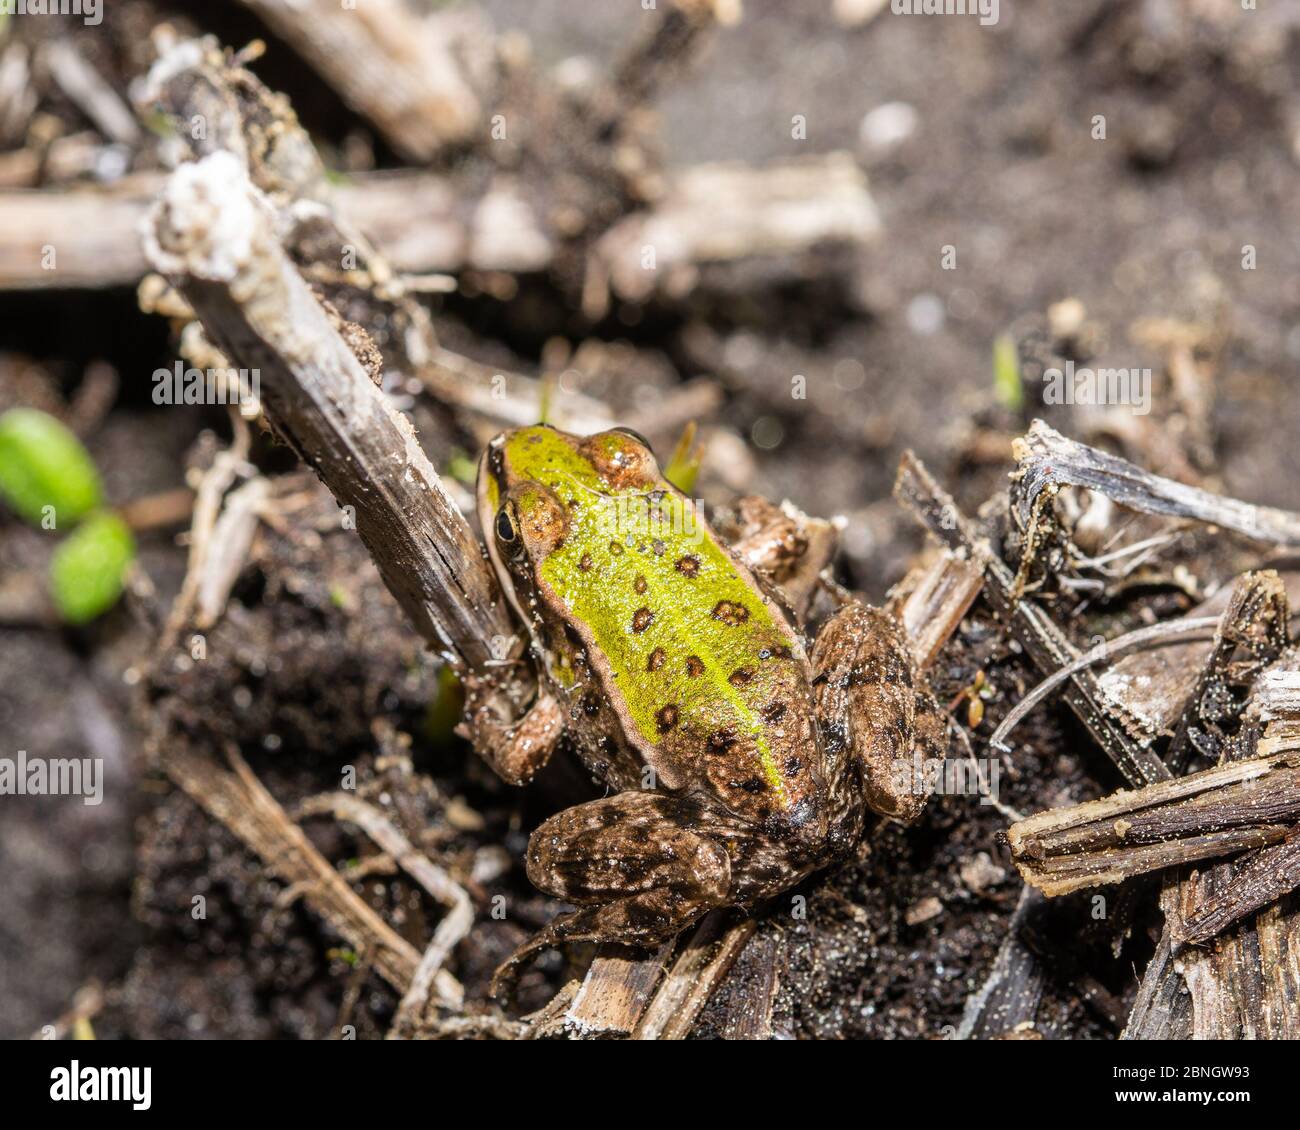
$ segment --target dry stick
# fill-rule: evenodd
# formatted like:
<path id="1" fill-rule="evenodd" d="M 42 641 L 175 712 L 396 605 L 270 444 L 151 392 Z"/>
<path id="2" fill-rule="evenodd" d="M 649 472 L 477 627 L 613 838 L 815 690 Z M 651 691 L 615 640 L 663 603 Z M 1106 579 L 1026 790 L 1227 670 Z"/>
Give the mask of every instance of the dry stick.
<path id="1" fill-rule="evenodd" d="M 1208 954 L 1178 951 L 1200 909 L 1213 915 L 1219 906 L 1232 903 L 1237 893 L 1236 870 L 1244 867 L 1259 884 L 1255 894 L 1277 882 L 1252 870 L 1262 859 L 1265 866 L 1284 862 L 1285 842 L 1233 861 L 1167 881 L 1160 900 L 1166 921 L 1156 953 L 1145 971 L 1124 1039 L 1159 1039 L 1198 1036 L 1229 1038 L 1275 1035 L 1293 1039 L 1300 1035 L 1294 1008 L 1288 1004 L 1298 996 L 1294 966 L 1274 956 L 1300 944 L 1300 918 L 1293 907 L 1274 906 L 1243 925 Z M 1173 753 L 1187 736 L 1193 719 L 1202 726 L 1202 703 L 1210 688 L 1231 669 L 1249 674 L 1252 664 L 1233 663 L 1235 653 L 1243 646 L 1254 656 L 1253 665 L 1277 656 L 1288 644 L 1288 600 L 1281 576 L 1274 572 L 1245 574 L 1232 589 L 1223 623 L 1179 728 Z M 1296 750 L 1295 742 L 1258 741 L 1256 752 L 1260 757 Z M 1240 759 L 1250 745 L 1238 742 L 1225 745 L 1226 757 Z"/>
<path id="2" fill-rule="evenodd" d="M 1031 918 L 1042 910 L 1042 895 L 1025 885 L 992 968 L 981 987 L 967 998 L 961 1022 L 953 1036 L 957 1040 L 986 1039 L 1003 1035 L 1034 1019 L 1040 1002 L 1046 975 L 1041 963 L 1022 938 L 1022 934 Z"/>
<path id="3" fill-rule="evenodd" d="M 615 67 L 613 83 L 624 112 L 646 105 L 656 97 L 660 90 L 689 60 L 698 49 L 702 38 L 717 24 L 732 25 L 740 18 L 740 0 L 669 0 L 659 20 L 628 49 Z"/>
<path id="4" fill-rule="evenodd" d="M 1282 841 L 1300 814 L 1300 755 L 1288 753 L 1265 758 L 1254 758 L 1063 809 L 1044 812 L 1012 825 L 1008 832 L 1013 860 L 1025 881 L 1052 896 L 1128 878 L 1152 870 Z"/>
<path id="5" fill-rule="evenodd" d="M 731 993 L 720 1019 L 719 1036 L 727 1040 L 767 1040 L 772 1038 L 772 1018 L 775 997 L 780 985 L 780 971 L 785 961 L 784 937 L 772 934 L 757 936 L 742 950 L 738 959 L 743 965 L 744 990 Z"/>
<path id="6" fill-rule="evenodd" d="M 212 550 L 203 564 L 195 600 L 196 606 L 194 625 L 201 631 L 206 631 L 215 625 L 223 613 L 230 594 L 247 561 L 257 529 L 260 513 L 271 493 L 271 482 L 258 474 L 230 493 L 211 533 Z"/>
<path id="7" fill-rule="evenodd" d="M 667 975 L 663 984 L 640 1020 L 632 1038 L 646 1040 L 685 1040 L 701 1009 L 729 970 L 757 927 L 756 920 L 749 917 L 728 926 L 729 914 L 716 910 L 704 919 Z"/>
<path id="8" fill-rule="evenodd" d="M 653 956 L 641 959 L 631 958 L 614 946 L 603 947 L 593 962 L 564 1016 L 566 1028 L 583 1037 L 623 1037 L 631 1034 L 645 1009 L 675 946 L 675 939 L 663 944 Z"/>
<path id="9" fill-rule="evenodd" d="M 354 110 L 371 121 L 399 153 L 415 163 L 428 163 L 445 145 L 466 141 L 479 125 L 483 109 L 462 61 L 458 48 L 467 44 L 471 33 L 481 38 L 483 32 L 453 12 L 422 16 L 402 0 L 369 0 L 357 5 L 341 5 L 335 0 L 242 0 L 279 35 L 294 47 Z"/>
<path id="10" fill-rule="evenodd" d="M 819 244 L 862 245 L 875 236 L 879 226 L 864 176 L 841 153 L 806 157 L 768 166 L 704 166 L 674 174 L 663 206 L 627 217 L 608 232 L 592 254 L 622 296 L 646 297 L 669 272 L 664 248 L 677 248 L 671 264 L 732 261 L 761 254 L 797 258 Z M 540 273 L 551 265 L 557 251 L 533 202 L 511 195 L 509 209 L 493 207 L 506 190 L 496 183 L 467 207 L 465 189 L 448 176 L 412 170 L 359 175 L 331 192 L 339 215 L 366 233 L 395 269 L 415 275 L 468 270 Z M 166 178 L 143 173 L 106 188 L 0 193 L 0 291 L 62 287 L 90 288 L 135 285 L 151 268 L 140 244 L 139 229 Z M 476 239 L 474 216 L 508 211 L 517 224 L 507 240 L 498 229 L 492 239 Z M 648 238 L 659 239 L 660 269 L 647 273 L 642 264 L 643 247 Z M 697 280 L 691 273 L 674 273 L 674 294 L 690 291 Z M 740 193 L 730 209 L 720 214 L 718 193 Z"/>
<path id="11" fill-rule="evenodd" d="M 505 427 L 531 426 L 540 419 L 546 395 L 542 380 L 487 365 L 438 346 L 416 374 L 437 401 L 482 419 L 490 430 L 488 438 Z M 548 421 L 558 427 L 581 435 L 608 429 L 620 423 L 637 429 L 651 438 L 674 436 L 691 421 L 711 416 L 722 402 L 722 388 L 711 378 L 695 378 L 675 387 L 650 409 L 632 411 L 625 417 L 617 420 L 605 403 L 585 394 L 558 389 L 551 395 L 547 413 Z"/>
<path id="12" fill-rule="evenodd" d="M 939 652 L 956 630 L 983 587 L 984 579 L 980 568 L 946 550 L 929 565 L 913 569 L 891 595 L 889 607 L 898 617 L 908 637 L 917 667 L 923 671 L 932 665 Z"/>
<path id="13" fill-rule="evenodd" d="M 299 808 L 302 814 L 329 811 L 337 819 L 359 826 L 376 845 L 392 858 L 436 900 L 449 909 L 436 929 L 399 1006 L 390 1034 L 405 1034 L 413 1030 L 423 1015 L 438 973 L 453 949 L 468 933 L 473 923 L 473 910 L 468 894 L 448 873 L 411 845 L 408 839 L 377 809 L 356 797 L 342 792 L 310 801 Z"/>
<path id="14" fill-rule="evenodd" d="M 131 529 L 136 533 L 183 525 L 192 518 L 195 499 L 195 492 L 186 486 L 132 499 L 119 508 L 118 513 Z"/>
<path id="15" fill-rule="evenodd" d="M 189 618 L 203 581 L 212 534 L 218 519 L 223 496 L 247 465 L 247 457 L 251 440 L 247 422 L 233 409 L 230 414 L 233 435 L 231 447 L 217 455 L 211 467 L 203 474 L 195 493 L 186 574 L 161 635 L 158 651 L 163 654 L 171 647 Z"/>
<path id="16" fill-rule="evenodd" d="M 613 292 L 635 303 L 649 299 L 657 289 L 677 294 L 694 288 L 697 267 L 763 256 L 792 259 L 813 246 L 863 247 L 872 243 L 882 230 L 879 214 L 863 174 L 850 154 L 838 151 L 812 158 L 790 160 L 759 167 L 730 163 L 705 164 L 672 173 L 663 196 L 652 209 L 624 216 L 599 238 L 592 252 L 592 270 L 608 279 Z M 655 270 L 646 270 L 642 251 L 647 245 L 656 249 Z"/>
<path id="17" fill-rule="evenodd" d="M 510 638 L 512 630 L 476 538 L 448 495 L 406 419 L 391 407 L 338 333 L 275 237 L 272 213 L 233 155 L 220 152 L 175 172 L 152 216 L 145 243 L 151 261 L 182 293 L 201 320 L 208 336 L 237 367 L 260 370 L 263 406 L 270 421 L 355 517 L 356 527 L 388 586 L 422 635 L 462 669 L 485 669 L 493 661 L 492 640 Z"/>
<path id="18" fill-rule="evenodd" d="M 110 140 L 125 146 L 137 146 L 141 140 L 141 131 L 131 110 L 121 99 L 113 88 L 80 52 L 71 38 L 50 38 L 41 49 L 41 57 L 61 90 L 98 128 Z"/>
<path id="19" fill-rule="evenodd" d="M 1005 744 L 1006 739 L 1019 722 L 1058 687 L 1078 672 L 1131 651 L 1188 635 L 1212 635 L 1221 622 L 1219 617 L 1202 617 L 1163 623 L 1135 630 L 1100 644 L 1050 675 L 1040 683 L 1011 710 L 989 740 L 989 745 L 1007 752 L 1011 748 Z"/>
<path id="20" fill-rule="evenodd" d="M 1300 514 L 1226 498 L 1148 472 L 1116 456 L 1066 438 L 1040 420 L 1034 420 L 1026 436 L 1015 442 L 1021 488 L 1020 516 L 1027 522 L 1042 491 L 1062 485 L 1070 485 L 1096 491 L 1128 509 L 1175 518 L 1188 518 L 1239 532 L 1256 540 L 1288 545 L 1300 545 Z"/>
<path id="21" fill-rule="evenodd" d="M 1227 890 L 1185 917 L 1174 941 L 1182 945 L 1201 944 L 1221 933 L 1238 920 L 1273 903 L 1300 884 L 1300 829 L 1292 829 L 1282 843 L 1262 850 L 1238 868 Z M 1300 652 L 1293 651 L 1260 677 L 1256 684 L 1254 706 L 1268 722 L 1259 744 L 1259 752 L 1268 754 L 1300 749 L 1300 734 L 1293 721 L 1300 716 L 1300 703 L 1295 696 L 1297 672 L 1300 668 Z"/>
<path id="22" fill-rule="evenodd" d="M 1194 701 L 1198 686 L 1214 651 L 1214 640 L 1190 640 L 1184 643 L 1173 643 L 1156 650 L 1122 658 L 1099 675 L 1098 682 L 1109 701 L 1117 703 L 1127 721 L 1150 740 L 1181 727 L 1187 704 Z M 1187 618 L 1209 616 L 1222 617 L 1233 596 L 1233 586 L 1223 585 L 1210 597 L 1188 612 Z M 1300 574 L 1293 568 L 1280 571 L 1291 602 L 1300 608 Z M 1182 770 L 1175 751 L 1175 759 L 1165 758 L 1173 773 Z"/>
<path id="23" fill-rule="evenodd" d="M 94 1018 L 102 1009 L 105 1003 L 105 995 L 100 985 L 92 980 L 76 991 L 71 1008 L 50 1023 L 45 1025 L 29 1037 L 33 1040 L 63 1039 L 68 1031 L 75 1029 L 77 1025 Z"/>
<path id="24" fill-rule="evenodd" d="M 1281 843 L 1260 851 L 1234 875 L 1225 897 L 1203 906 L 1185 919 L 1174 940 L 1178 945 L 1195 945 L 1209 941 L 1237 921 L 1272 904 L 1300 885 L 1300 828 L 1292 828 Z"/>

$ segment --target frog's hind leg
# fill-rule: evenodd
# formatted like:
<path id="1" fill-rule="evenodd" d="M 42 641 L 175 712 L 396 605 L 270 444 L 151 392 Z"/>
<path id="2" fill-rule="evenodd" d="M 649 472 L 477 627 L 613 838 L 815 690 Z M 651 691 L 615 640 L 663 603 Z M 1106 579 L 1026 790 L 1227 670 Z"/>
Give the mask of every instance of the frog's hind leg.
<path id="1" fill-rule="evenodd" d="M 891 614 L 854 601 L 841 608 L 819 631 L 811 656 L 815 674 L 814 683 L 828 761 L 828 776 L 835 816 L 849 821 L 862 800 L 877 813 L 909 824 L 921 814 L 948 746 L 948 721 L 917 672 L 904 629 Z"/>
<path id="2" fill-rule="evenodd" d="M 579 906 L 576 911 L 560 916 L 514 953 L 498 970 L 493 983 L 494 993 L 510 982 L 523 961 L 546 947 L 581 941 L 615 942 L 635 946 L 653 946 L 671 937 L 713 908 L 728 905 L 731 886 L 731 861 L 721 842 L 698 830 L 709 825 L 709 812 L 688 799 L 648 792 L 626 792 L 570 808 L 550 818 L 531 835 L 527 855 L 527 871 L 532 884 L 548 894 Z"/>

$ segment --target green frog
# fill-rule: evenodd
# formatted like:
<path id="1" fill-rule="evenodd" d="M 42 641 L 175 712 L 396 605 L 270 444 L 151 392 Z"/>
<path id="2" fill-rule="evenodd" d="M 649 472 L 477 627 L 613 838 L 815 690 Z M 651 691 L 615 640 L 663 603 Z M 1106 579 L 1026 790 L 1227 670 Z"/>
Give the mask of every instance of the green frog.
<path id="1" fill-rule="evenodd" d="M 813 591 L 793 578 L 802 538 L 781 510 L 746 499 L 740 535 L 730 546 L 711 528 L 699 506 L 666 480 L 645 440 L 622 428 L 580 438 L 541 424 L 500 434 L 486 449 L 479 467 L 478 508 L 491 560 L 538 665 L 538 692 L 521 719 L 507 726 L 494 721 L 471 685 L 463 730 L 506 780 L 524 784 L 542 767 L 563 735 L 609 795 L 553 815 L 531 834 L 526 859 L 528 878 L 541 890 L 576 907 L 547 926 L 503 966 L 503 976 L 540 948 L 587 939 L 646 947 L 664 941 L 711 909 L 766 899 L 852 850 L 860 837 L 867 808 L 902 821 L 915 818 L 926 798 L 912 787 L 912 751 L 930 759 L 947 746 L 947 722 L 918 676 L 904 633 L 892 616 L 846 597 L 807 647 L 790 593 Z"/>

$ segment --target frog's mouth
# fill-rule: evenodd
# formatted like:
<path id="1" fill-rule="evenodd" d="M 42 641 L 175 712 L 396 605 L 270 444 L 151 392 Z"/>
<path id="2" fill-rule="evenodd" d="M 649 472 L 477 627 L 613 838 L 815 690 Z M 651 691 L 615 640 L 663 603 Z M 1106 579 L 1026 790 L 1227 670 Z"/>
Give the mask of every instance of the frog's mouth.
<path id="1" fill-rule="evenodd" d="M 537 640 L 532 625 L 518 597 L 513 576 L 508 563 L 502 556 L 493 535 L 493 526 L 501 496 L 500 477 L 503 473 L 504 436 L 498 436 L 487 445 L 480 460 L 476 484 L 476 505 L 482 536 L 499 588 L 512 609 L 517 624 L 523 625 L 536 648 Z"/>

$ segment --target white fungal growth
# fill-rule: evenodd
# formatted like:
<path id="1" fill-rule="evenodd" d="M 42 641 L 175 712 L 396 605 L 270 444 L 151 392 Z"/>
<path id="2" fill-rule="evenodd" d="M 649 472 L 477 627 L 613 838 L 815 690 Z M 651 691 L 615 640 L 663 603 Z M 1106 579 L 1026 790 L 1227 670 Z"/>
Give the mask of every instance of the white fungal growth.
<path id="1" fill-rule="evenodd" d="M 147 256 L 162 273 L 187 273 L 204 278 L 231 282 L 251 259 L 259 218 L 253 189 L 242 162 L 234 155 L 221 150 L 194 164 L 182 166 L 171 175 L 160 197 L 145 222 L 144 238 Z"/>

